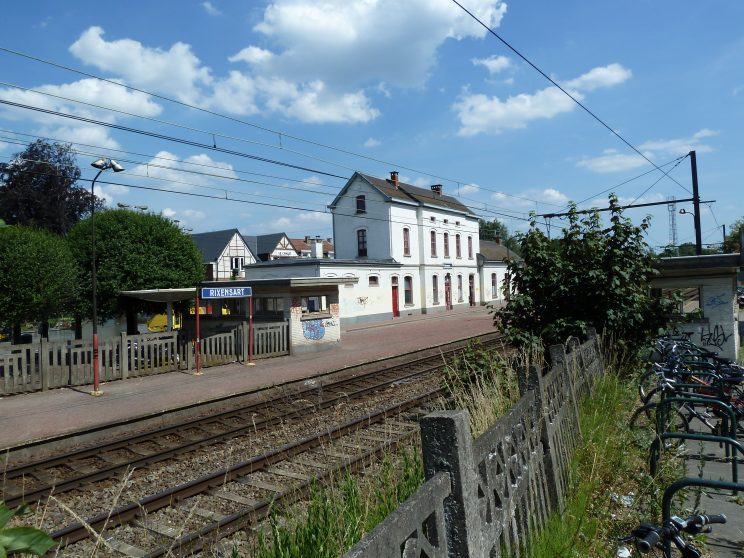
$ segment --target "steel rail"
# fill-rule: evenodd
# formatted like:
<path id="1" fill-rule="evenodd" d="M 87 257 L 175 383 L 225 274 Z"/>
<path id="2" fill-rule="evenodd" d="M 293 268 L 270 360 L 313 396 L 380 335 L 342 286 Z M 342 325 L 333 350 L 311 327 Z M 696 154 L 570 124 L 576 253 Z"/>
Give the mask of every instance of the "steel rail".
<path id="1" fill-rule="evenodd" d="M 263 470 L 270 466 L 320 446 L 325 442 L 332 441 L 359 430 L 365 426 L 382 422 L 407 410 L 421 405 L 442 395 L 442 388 L 438 388 L 404 402 L 389 406 L 381 410 L 347 422 L 324 433 L 304 438 L 293 443 L 287 444 L 263 454 L 252 457 L 235 465 L 212 472 L 199 478 L 168 489 L 88 519 L 83 523 L 76 523 L 55 532 L 50 536 L 59 542 L 59 548 L 63 548 L 75 542 L 89 538 L 91 529 L 98 532 L 105 526 L 109 528 L 129 523 L 144 515 L 151 513 L 249 474 Z"/>
<path id="2" fill-rule="evenodd" d="M 374 379 L 374 384 L 313 404 L 309 404 L 300 409 L 293 409 L 286 413 L 255 421 L 233 428 L 154 453 L 138 457 L 91 472 L 33 489 L 17 495 L 5 495 L 6 506 L 12 507 L 41 500 L 51 493 L 62 493 L 85 485 L 112 477 L 133 467 L 138 468 L 145 467 L 197 449 L 243 435 L 248 432 L 267 428 L 289 418 L 296 418 L 310 409 L 322 409 L 330 407 L 340 399 L 359 398 L 393 383 L 432 373 L 441 368 L 442 363 L 402 375 L 398 375 L 381 380 L 375 377 L 408 367 L 425 365 L 426 361 L 440 359 L 444 356 L 460 351 L 464 347 L 458 346 L 442 352 L 439 356 L 427 356 L 379 370 L 374 370 L 354 377 L 337 380 L 292 393 L 291 397 L 299 398 L 316 392 L 320 389 L 327 391 L 342 388 L 366 379 Z M 66 465 L 72 461 L 89 457 L 96 457 L 109 451 L 124 449 L 136 455 L 137 451 L 131 448 L 137 444 L 156 441 L 158 437 L 176 434 L 185 429 L 200 427 L 260 410 L 265 410 L 273 404 L 286 400 L 286 394 L 271 399 L 251 404 L 240 409 L 221 412 L 211 416 L 198 418 L 179 425 L 164 427 L 150 432 L 127 437 L 102 446 L 74 451 L 45 460 L 6 470 L 5 479 L 16 478 L 59 465 Z M 486 340 L 486 344 L 495 344 L 500 337 Z"/>

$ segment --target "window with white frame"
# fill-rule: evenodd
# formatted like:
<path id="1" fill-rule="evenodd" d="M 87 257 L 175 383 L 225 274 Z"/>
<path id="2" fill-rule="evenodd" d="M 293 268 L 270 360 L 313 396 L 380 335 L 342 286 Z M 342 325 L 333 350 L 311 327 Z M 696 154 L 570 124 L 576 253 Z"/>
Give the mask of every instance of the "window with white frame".
<path id="1" fill-rule="evenodd" d="M 404 256 L 410 256 L 410 229 L 408 228 L 404 228 L 403 231 L 403 246 Z"/>
<path id="2" fill-rule="evenodd" d="M 240 270 L 243 268 L 244 264 L 244 258 L 243 256 L 239 256 L 237 257 L 231 257 L 231 269 L 234 270 Z"/>
<path id="3" fill-rule="evenodd" d="M 438 276 L 433 274 L 432 279 L 432 290 L 433 298 L 432 296 L 433 304 L 439 304 L 439 299 L 438 280 Z"/>
<path id="4" fill-rule="evenodd" d="M 404 276 L 404 304 L 409 305 L 413 305 L 413 278 L 410 276 Z"/>
<path id="5" fill-rule="evenodd" d="M 444 246 L 443 253 L 445 258 L 449 258 L 450 257 L 449 248 L 449 235 L 447 232 L 443 233 L 443 242 Z"/>
<path id="6" fill-rule="evenodd" d="M 370 287 L 375 287 L 379 286 L 379 277 L 374 275 L 370 275 L 368 279 L 368 283 Z"/>
<path id="7" fill-rule="evenodd" d="M 457 278 L 458 298 L 458 302 L 462 302 L 463 300 L 463 279 L 462 275 L 458 275 Z"/>
<path id="8" fill-rule="evenodd" d="M 436 234 L 435 230 L 430 232 L 431 250 L 431 257 L 437 257 L 437 249 Z"/>
<path id="9" fill-rule="evenodd" d="M 468 257 L 469 259 L 473 259 L 473 240 L 471 236 L 468 236 Z"/>
<path id="10" fill-rule="evenodd" d="M 461 238 L 459 234 L 456 234 L 455 238 L 456 258 L 461 258 Z"/>
<path id="11" fill-rule="evenodd" d="M 493 299 L 497 298 L 497 277 L 496 273 L 492 273 L 491 276 L 491 296 Z"/>

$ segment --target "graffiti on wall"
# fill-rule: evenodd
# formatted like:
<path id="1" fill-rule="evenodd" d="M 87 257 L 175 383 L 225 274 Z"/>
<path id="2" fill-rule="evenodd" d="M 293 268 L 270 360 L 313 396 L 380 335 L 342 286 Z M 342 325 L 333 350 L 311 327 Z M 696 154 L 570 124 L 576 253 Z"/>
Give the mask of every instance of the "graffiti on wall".
<path id="1" fill-rule="evenodd" d="M 318 340 L 322 339 L 325 335 L 325 327 L 322 319 L 316 319 L 314 320 L 306 320 L 301 322 L 302 324 L 303 335 L 305 339 L 312 340 Z"/>
<path id="2" fill-rule="evenodd" d="M 713 308 L 725 305 L 731 301 L 726 301 L 726 295 L 724 293 L 709 297 L 704 306 Z"/>
<path id="3" fill-rule="evenodd" d="M 700 329 L 700 343 L 704 346 L 712 346 L 719 349 L 723 348 L 724 344 L 730 339 L 733 334 L 726 334 L 722 326 L 717 324 L 711 331 L 710 325 L 707 326 L 707 331 L 703 328 Z"/>

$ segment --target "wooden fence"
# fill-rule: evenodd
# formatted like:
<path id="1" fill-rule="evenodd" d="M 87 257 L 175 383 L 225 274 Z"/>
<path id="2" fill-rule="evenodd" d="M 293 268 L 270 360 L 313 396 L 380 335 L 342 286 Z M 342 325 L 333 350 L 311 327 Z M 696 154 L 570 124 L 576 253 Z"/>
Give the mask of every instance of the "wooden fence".
<path id="1" fill-rule="evenodd" d="M 70 386 L 93 384 L 92 349 L 92 340 L 52 341 L 41 340 L 37 343 L 21 345 L 8 345 L 0 349 L 0 396 Z M 181 342 L 176 332 L 130 335 L 122 334 L 116 338 L 103 339 L 99 341 L 99 374 L 102 382 L 162 373 L 171 371 L 193 369 L 195 365 L 194 354 L 195 346 L 194 342 Z M 248 324 L 244 323 L 231 331 L 215 335 L 201 340 L 201 366 L 209 367 L 248 359 Z M 261 358 L 289 354 L 288 322 L 254 325 L 254 358 Z"/>
<path id="2" fill-rule="evenodd" d="M 586 343 L 570 342 L 568 355 L 562 346 L 550 347 L 554 366 L 547 372 L 534 368 L 520 371 L 521 398 L 507 414 L 476 439 L 470 435 L 468 413 L 464 411 L 441 411 L 430 414 L 421 421 L 422 451 L 426 481 L 418 491 L 348 552 L 345 558 L 416 557 L 444 558 L 448 557 L 499 558 L 503 552 L 510 556 L 523 554 L 531 536 L 544 527 L 551 512 L 562 510 L 566 502 L 570 460 L 580 440 L 577 400 L 577 392 L 589 393 L 597 376 L 604 371 L 598 338 L 592 330 Z"/>

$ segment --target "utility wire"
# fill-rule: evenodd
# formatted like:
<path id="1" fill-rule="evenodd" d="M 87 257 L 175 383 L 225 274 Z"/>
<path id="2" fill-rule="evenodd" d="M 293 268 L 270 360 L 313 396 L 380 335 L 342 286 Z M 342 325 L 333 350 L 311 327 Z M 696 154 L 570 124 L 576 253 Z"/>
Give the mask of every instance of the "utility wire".
<path id="1" fill-rule="evenodd" d="M 323 195 L 336 195 L 339 189 L 335 186 L 320 184 L 308 181 L 294 180 L 298 182 L 335 189 L 333 193 L 294 187 L 286 185 L 271 183 L 228 176 L 221 174 L 207 173 L 144 161 L 140 161 L 116 156 L 119 161 L 148 167 L 159 168 L 172 172 L 180 172 L 228 180 L 238 181 L 248 183 Z M 236 171 L 215 165 L 208 165 L 188 162 L 177 159 L 167 158 L 143 154 L 135 154 L 140 156 L 193 165 L 218 169 L 223 171 L 228 170 Z M 71 152 L 96 158 L 100 156 L 102 152 L 113 151 L 99 146 L 91 146 L 99 152 L 88 152 L 71 147 Z M 501 208 L 501 212 L 488 209 L 487 204 L 482 204 L 486 207 L 477 209 L 499 216 L 510 217 L 512 213 L 523 214 L 523 212 Z M 23 143 L 14 138 L 6 138 L 0 135 L 0 139 L 23 146 Z M 63 141 L 41 136 L 34 136 L 30 134 L 20 134 L 29 137 L 34 137 L 50 141 Z M 194 186 L 202 186 L 202 185 L 181 181 L 173 180 L 173 182 Z M 462 197 L 460 198 L 480 204 L 484 203 L 470 198 Z M 129 172 L 133 176 L 141 176 L 156 179 L 148 174 L 140 175 Z M 383 201 L 369 200 L 370 203 L 386 203 Z M 112 150 L 120 153 L 133 153 L 126 151 L 120 150 Z M 215 188 L 223 192 L 225 188 Z"/>
<path id="2" fill-rule="evenodd" d="M 457 0 L 451 0 L 472 18 L 513 52 L 552 84 L 562 92 L 587 113 L 631 149 L 652 165 L 657 170 L 664 172 L 655 163 L 599 117 L 586 106 L 533 63 L 514 47 L 465 7 Z M 688 189 L 672 177 L 668 177 L 689 193 L 691 193 Z"/>
<path id="3" fill-rule="evenodd" d="M 445 177 L 437 174 L 343 149 L 265 127 L 240 119 L 162 95 L 128 85 L 68 66 L 5 47 L 0 46 L 0 51 L 71 72 L 114 85 L 121 88 L 142 93 L 164 101 L 178 105 L 270 133 L 278 137 L 280 145 L 262 144 L 272 148 L 288 151 L 281 142 L 282 138 L 287 138 L 340 153 L 410 171 L 458 185 L 471 183 L 473 181 Z M 483 190 L 533 202 L 560 207 L 560 205 L 515 195 L 481 186 Z M 299 152 L 293 152 L 311 158 L 312 156 Z M 33 90 L 39 93 L 46 94 L 46 93 Z"/>
<path id="4" fill-rule="evenodd" d="M 676 162 L 672 168 L 665 172 L 663 176 L 659 178 L 634 199 L 629 205 L 630 207 L 640 198 L 644 195 L 666 176 L 671 172 L 685 159 L 686 157 L 681 158 Z"/>
<path id="5" fill-rule="evenodd" d="M 76 115 L 64 113 L 52 110 L 14 102 L 4 99 L 0 99 L 0 104 L 16 107 L 88 123 L 132 133 L 191 146 L 255 160 L 323 175 L 342 179 L 346 177 L 306 167 L 262 157 L 199 142 L 130 127 Z"/>

